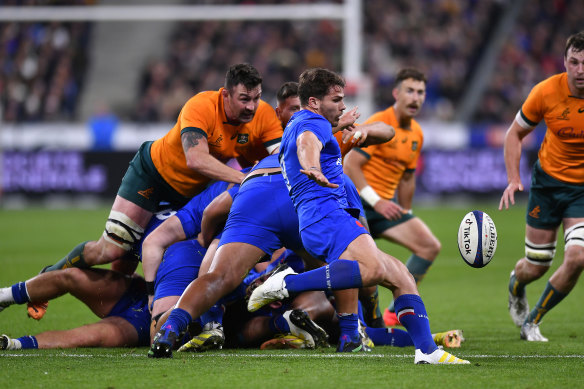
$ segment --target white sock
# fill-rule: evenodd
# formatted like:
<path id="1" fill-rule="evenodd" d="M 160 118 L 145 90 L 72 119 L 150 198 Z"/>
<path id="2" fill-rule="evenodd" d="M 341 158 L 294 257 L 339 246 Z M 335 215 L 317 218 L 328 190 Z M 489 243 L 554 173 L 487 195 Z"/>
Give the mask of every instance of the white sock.
<path id="1" fill-rule="evenodd" d="M 0 288 L 0 307 L 6 307 L 15 303 L 15 301 L 12 292 L 12 287 L 8 287 L 4 288 Z"/>
<path id="2" fill-rule="evenodd" d="M 18 350 L 22 349 L 22 345 L 20 341 L 17 339 L 12 339 L 6 336 L 8 340 L 8 342 L 6 350 Z"/>

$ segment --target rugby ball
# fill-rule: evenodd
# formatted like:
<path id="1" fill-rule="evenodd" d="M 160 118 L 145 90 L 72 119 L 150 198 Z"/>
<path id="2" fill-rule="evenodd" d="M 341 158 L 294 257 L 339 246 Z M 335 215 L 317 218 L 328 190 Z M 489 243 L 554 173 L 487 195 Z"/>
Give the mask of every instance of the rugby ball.
<path id="1" fill-rule="evenodd" d="M 497 234 L 495 224 L 488 214 L 478 210 L 474 210 L 465 215 L 460 224 L 458 232 L 458 246 L 460 254 L 466 263 L 471 266 L 477 268 L 481 268 L 487 265 L 492 259 L 495 253 L 497 245 Z"/>

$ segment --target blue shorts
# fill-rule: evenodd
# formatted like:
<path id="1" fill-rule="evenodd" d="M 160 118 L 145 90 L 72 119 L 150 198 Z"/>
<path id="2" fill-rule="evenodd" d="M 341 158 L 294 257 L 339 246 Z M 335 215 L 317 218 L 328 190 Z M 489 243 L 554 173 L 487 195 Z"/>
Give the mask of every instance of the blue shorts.
<path id="1" fill-rule="evenodd" d="M 174 243 L 166 250 L 161 263 L 158 269 L 155 281 L 155 290 L 154 301 L 161 298 L 171 296 L 181 296 L 183 292 L 192 281 L 197 278 L 201 263 L 206 251 L 196 240 L 188 240 Z"/>
<path id="2" fill-rule="evenodd" d="M 282 247 L 286 247 L 293 250 L 302 248 L 302 243 L 299 234 L 298 218 L 281 174 L 254 177 L 245 182 L 241 187 L 233 202 L 230 213 L 220 240 L 219 246 L 229 243 L 247 243 L 259 248 L 270 255 L 276 250 Z M 257 212 L 260 207 L 262 212 Z"/>
<path id="3" fill-rule="evenodd" d="M 352 241 L 362 234 L 368 234 L 366 228 L 356 219 L 343 209 L 339 209 L 330 213 L 318 221 L 304 228 L 301 232 L 302 241 L 306 250 L 313 256 L 321 261 L 329 263 L 340 258 L 340 256 L 346 249 Z"/>
<path id="4" fill-rule="evenodd" d="M 141 278 L 134 278 L 131 283 L 128 289 L 106 317 L 116 316 L 127 320 L 136 330 L 138 334 L 139 342 L 138 346 L 148 346 L 150 343 L 150 323 L 151 319 L 147 304 L 148 304 L 148 298 L 146 291 L 145 281 Z"/>

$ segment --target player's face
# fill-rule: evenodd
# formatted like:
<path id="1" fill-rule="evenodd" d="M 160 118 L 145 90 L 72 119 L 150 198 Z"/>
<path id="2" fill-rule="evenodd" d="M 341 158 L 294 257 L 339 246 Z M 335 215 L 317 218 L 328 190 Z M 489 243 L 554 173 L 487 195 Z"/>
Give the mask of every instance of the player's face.
<path id="1" fill-rule="evenodd" d="M 276 108 L 276 113 L 278 117 L 282 124 L 282 128 L 286 126 L 292 115 L 300 110 L 300 100 L 298 96 L 293 96 L 285 99 L 283 103 L 279 104 Z"/>
<path id="2" fill-rule="evenodd" d="M 235 123 L 247 123 L 252 120 L 258 108 L 262 92 L 261 85 L 252 88 L 248 88 L 242 84 L 237 84 L 231 91 L 223 90 L 224 103 L 226 115 L 229 121 Z"/>
<path id="3" fill-rule="evenodd" d="M 402 81 L 398 87 L 394 89 L 393 94 L 396 101 L 394 106 L 401 117 L 415 117 L 419 112 L 425 100 L 426 92 L 425 82 L 412 79 L 407 79 Z"/>
<path id="4" fill-rule="evenodd" d="M 343 100 L 344 98 L 344 88 L 338 85 L 330 88 L 329 91 L 320 102 L 319 112 L 318 113 L 325 117 L 331 124 L 334 127 L 338 125 L 339 119 L 346 107 Z"/>
<path id="5" fill-rule="evenodd" d="M 573 48 L 570 48 L 567 53 L 564 63 L 566 69 L 568 80 L 569 87 L 572 93 L 580 97 L 584 97 L 584 50 L 580 51 L 574 51 Z"/>

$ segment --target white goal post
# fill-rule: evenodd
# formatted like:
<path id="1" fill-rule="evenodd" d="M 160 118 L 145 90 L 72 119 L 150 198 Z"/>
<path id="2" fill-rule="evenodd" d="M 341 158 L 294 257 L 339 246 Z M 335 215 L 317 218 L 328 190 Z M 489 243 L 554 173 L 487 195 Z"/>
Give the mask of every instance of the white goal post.
<path id="1" fill-rule="evenodd" d="M 342 71 L 347 83 L 348 104 L 357 104 L 363 118 L 372 113 L 373 106 L 370 80 L 362 72 L 363 55 L 362 20 L 362 0 L 345 0 L 343 4 L 285 4 L 263 5 L 108 5 L 84 6 L 0 6 L 0 22 L 63 21 L 73 22 L 90 21 L 112 22 L 121 21 L 186 21 L 237 20 L 340 20 L 343 24 L 343 56 Z"/>

